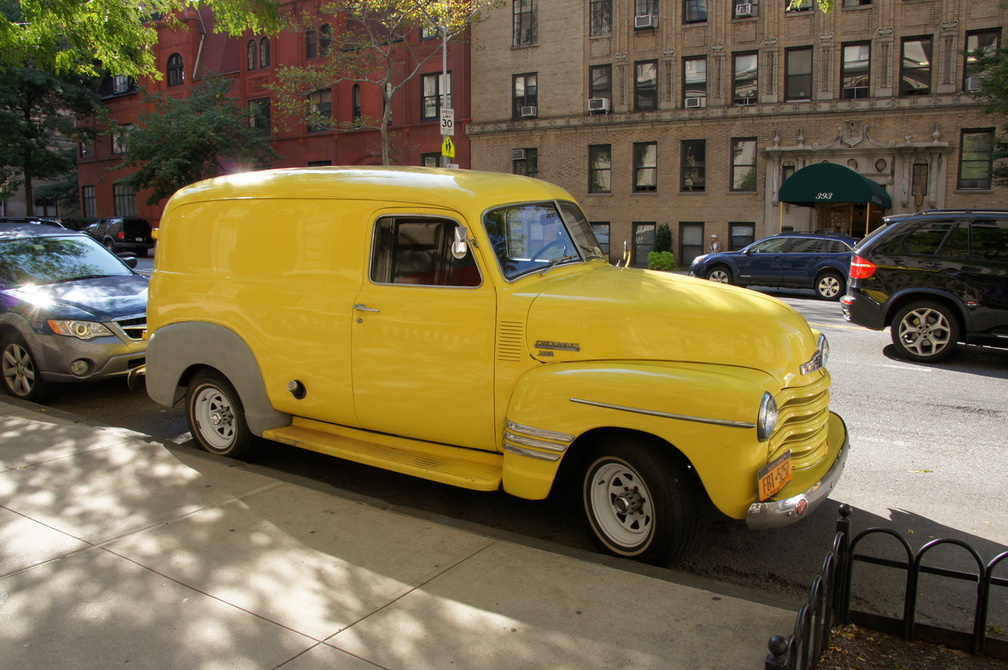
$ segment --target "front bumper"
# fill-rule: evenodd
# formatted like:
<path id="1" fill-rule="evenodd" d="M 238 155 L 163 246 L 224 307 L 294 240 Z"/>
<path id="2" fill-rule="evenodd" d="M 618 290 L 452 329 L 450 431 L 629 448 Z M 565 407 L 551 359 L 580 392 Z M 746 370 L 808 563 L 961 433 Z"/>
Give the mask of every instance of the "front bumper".
<path id="1" fill-rule="evenodd" d="M 846 426 L 839 415 L 830 413 L 831 431 L 842 430 L 843 436 L 842 445 L 830 469 L 823 478 L 804 492 L 782 500 L 771 500 L 751 504 L 747 512 L 746 519 L 747 526 L 753 530 L 762 530 L 783 527 L 796 522 L 811 512 L 823 503 L 837 483 L 843 471 L 849 450 L 849 437 Z"/>

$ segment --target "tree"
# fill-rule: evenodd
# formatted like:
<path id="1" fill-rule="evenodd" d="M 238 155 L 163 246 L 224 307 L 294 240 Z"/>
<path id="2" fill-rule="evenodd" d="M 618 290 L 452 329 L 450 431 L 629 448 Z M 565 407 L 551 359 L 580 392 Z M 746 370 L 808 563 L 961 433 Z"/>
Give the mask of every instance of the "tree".
<path id="1" fill-rule="evenodd" d="M 168 197 L 185 185 L 226 172 L 228 167 L 235 165 L 257 167 L 263 166 L 278 157 L 270 145 L 269 138 L 261 129 L 249 126 L 249 111 L 227 96 L 233 83 L 224 77 L 212 76 L 193 86 L 191 97 L 179 99 L 169 96 L 146 95 L 146 101 L 153 106 L 153 111 L 140 117 L 136 126 L 128 132 L 123 163 L 117 168 L 137 168 L 124 182 L 135 190 L 153 189 L 147 204 L 154 204 Z"/>
<path id="2" fill-rule="evenodd" d="M 983 112 L 997 117 L 1008 118 L 1008 48 L 991 51 L 981 50 L 968 55 L 971 61 L 971 69 L 979 74 L 980 89 L 975 95 L 983 102 Z M 1008 157 L 1008 123 L 1001 126 L 1002 133 L 995 138 L 992 150 L 995 163 L 992 170 L 993 183 L 1008 187 L 1008 165 L 1005 161 Z"/>
<path id="3" fill-rule="evenodd" d="M 119 0 L 0 0 L 0 65 L 30 65 L 45 70 L 95 74 L 99 64 L 113 73 L 133 76 L 158 74 L 153 51 L 148 47 L 157 41 L 157 21 L 168 21 L 193 5 L 189 0 L 145 0 L 141 4 Z M 277 32 L 284 23 L 279 0 L 201 0 L 213 9 L 216 27 L 230 34 L 238 35 L 248 30 L 268 34 Z"/>
<path id="4" fill-rule="evenodd" d="M 11 192 L 24 185 L 26 212 L 34 213 L 34 199 L 33 180 L 37 178 L 50 179 L 66 175 L 74 170 L 76 139 L 83 139 L 89 130 L 75 125 L 77 117 L 93 114 L 100 108 L 99 98 L 89 83 L 76 75 L 59 75 L 29 67 L 7 67 L 0 78 L 0 183 L 0 191 Z"/>
<path id="5" fill-rule="evenodd" d="M 278 95 L 278 107 L 282 112 L 304 119 L 311 125 L 338 128 L 371 128 L 380 130 L 382 164 L 391 162 L 391 144 L 388 130 L 395 96 L 431 59 L 442 51 L 446 41 L 457 37 L 469 27 L 482 10 L 496 4 L 497 0 L 329 0 L 314 14 L 300 17 L 294 25 L 297 29 L 314 30 L 325 24 L 330 30 L 319 35 L 320 60 L 307 66 L 290 66 L 277 68 L 277 83 L 273 88 Z M 313 106 L 309 96 L 343 82 L 372 84 L 380 90 L 384 104 L 382 117 L 376 120 L 363 117 L 347 124 L 322 116 Z M 422 29 L 441 36 L 441 40 L 410 41 L 408 35 Z M 334 34 L 339 36 L 339 44 L 328 44 Z"/>

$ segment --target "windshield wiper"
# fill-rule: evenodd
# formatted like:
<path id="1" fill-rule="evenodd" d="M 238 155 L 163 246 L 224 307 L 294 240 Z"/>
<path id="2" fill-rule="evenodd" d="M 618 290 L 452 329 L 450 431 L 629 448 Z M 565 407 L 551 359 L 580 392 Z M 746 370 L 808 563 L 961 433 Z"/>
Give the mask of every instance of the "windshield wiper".
<path id="1" fill-rule="evenodd" d="M 581 258 L 577 255 L 567 255 L 554 259 L 550 260 L 539 272 L 540 276 L 545 276 L 548 271 L 557 265 L 562 262 Z"/>

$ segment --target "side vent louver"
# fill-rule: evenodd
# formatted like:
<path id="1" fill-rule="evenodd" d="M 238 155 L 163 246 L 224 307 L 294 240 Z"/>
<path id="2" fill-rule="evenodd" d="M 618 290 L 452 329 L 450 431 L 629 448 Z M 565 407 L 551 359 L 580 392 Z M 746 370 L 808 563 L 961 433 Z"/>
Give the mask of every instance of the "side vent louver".
<path id="1" fill-rule="evenodd" d="M 524 353 L 524 339 L 522 322 L 518 321 L 503 321 L 499 324 L 498 341 L 498 361 L 517 362 L 521 361 Z"/>

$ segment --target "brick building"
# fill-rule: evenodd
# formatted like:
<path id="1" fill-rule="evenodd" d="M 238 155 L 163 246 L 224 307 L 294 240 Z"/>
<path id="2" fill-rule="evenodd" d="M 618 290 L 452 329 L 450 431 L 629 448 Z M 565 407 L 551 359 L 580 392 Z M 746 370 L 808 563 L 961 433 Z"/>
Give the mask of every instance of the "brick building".
<path id="1" fill-rule="evenodd" d="M 781 230 L 839 230 L 861 236 L 885 215 L 938 207 L 1008 208 L 1008 190 L 991 183 L 993 136 L 1004 120 L 982 114 L 971 92 L 979 83 L 965 50 L 1000 47 L 1008 12 L 998 0 L 836 0 L 833 12 L 821 13 L 811 0 L 798 10 L 788 10 L 788 0 L 511 0 L 473 28 L 471 93 L 473 122 L 466 129 L 471 145 L 473 168 L 531 174 L 566 187 L 581 202 L 614 261 L 630 250 L 633 265 L 645 265 L 656 227 L 668 223 L 681 267 L 704 250 L 710 234 L 718 234 L 728 250 Z M 813 206 L 778 201 L 782 183 L 797 170 L 825 161 L 850 168 L 855 180 L 869 180 L 886 191 L 878 202 L 847 202 L 836 192 L 843 184 L 810 182 L 820 188 L 797 199 Z"/>
<path id="2" fill-rule="evenodd" d="M 306 31 L 236 37 L 215 33 L 211 10 L 200 4 L 201 10 L 186 12 L 179 27 L 160 25 L 154 50 L 163 78 L 138 82 L 128 77 L 107 77 L 100 91 L 113 119 L 104 136 L 92 146 L 82 147 L 78 163 L 82 217 L 103 217 L 137 214 L 157 224 L 164 204 L 146 205 L 146 193 L 135 193 L 121 182 L 128 172 L 115 167 L 122 162 L 123 138 L 138 117 L 148 111 L 141 87 L 152 93 L 183 97 L 189 94 L 191 84 L 214 72 L 234 79 L 233 98 L 250 110 L 250 123 L 262 123 L 280 157 L 270 167 L 380 164 L 378 129 L 343 130 L 310 128 L 302 119 L 281 118 L 268 85 L 274 82 L 279 65 L 304 65 L 325 56 L 326 49 L 339 47 L 338 29 L 322 23 Z M 424 63 L 419 73 L 393 100 L 392 127 L 396 147 L 395 162 L 407 165 L 436 165 L 441 159 L 442 136 L 440 126 L 442 59 L 439 54 Z M 384 105 L 380 91 L 375 85 L 344 82 L 310 95 L 314 107 L 343 123 L 358 117 L 380 118 Z M 448 42 L 449 103 L 454 107 L 456 125 L 469 122 L 468 74 L 468 44 L 463 41 Z M 456 133 L 454 163 L 469 168 L 469 146 L 466 137 Z M 401 64 L 405 72 L 417 64 L 404 51 Z M 440 44 L 440 38 L 432 35 L 425 49 L 432 50 Z M 410 37 L 417 43 L 429 40 L 417 32 Z M 285 6 L 302 8 L 311 4 L 299 2 Z"/>

